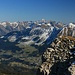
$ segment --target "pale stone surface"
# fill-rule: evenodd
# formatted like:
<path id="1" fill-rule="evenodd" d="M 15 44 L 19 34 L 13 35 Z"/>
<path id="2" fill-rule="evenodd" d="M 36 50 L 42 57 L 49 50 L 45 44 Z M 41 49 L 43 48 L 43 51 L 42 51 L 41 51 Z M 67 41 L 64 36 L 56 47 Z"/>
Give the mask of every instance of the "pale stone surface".
<path id="1" fill-rule="evenodd" d="M 40 73 L 44 73 L 43 74 L 44 75 L 61 75 L 63 72 L 63 75 L 70 75 L 70 71 L 71 73 L 71 75 L 75 75 L 75 65 L 73 65 L 69 68 L 68 69 L 68 65 L 72 63 L 73 60 L 71 60 L 75 58 L 73 52 L 72 52 L 69 50 L 73 48 L 75 44 L 75 40 L 73 40 L 67 37 L 63 38 L 65 39 L 61 38 L 56 38 L 54 42 L 51 44 L 50 48 L 46 48 L 48 49 L 44 52 L 42 59 L 43 62 L 40 68 L 38 69 L 40 69 Z M 38 74 L 40 75 L 42 75 L 40 74 Z"/>

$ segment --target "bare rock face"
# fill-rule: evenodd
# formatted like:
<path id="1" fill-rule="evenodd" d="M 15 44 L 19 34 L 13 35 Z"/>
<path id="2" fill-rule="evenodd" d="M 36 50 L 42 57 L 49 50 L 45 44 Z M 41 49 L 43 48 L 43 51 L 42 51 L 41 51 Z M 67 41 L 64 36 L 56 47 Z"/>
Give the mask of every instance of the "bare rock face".
<path id="1" fill-rule="evenodd" d="M 64 27 L 59 34 L 59 35 L 64 36 L 71 36 L 75 38 L 75 25 L 69 25 L 68 27 Z"/>
<path id="2" fill-rule="evenodd" d="M 75 75 L 75 64 L 72 64 L 68 69 L 71 73 L 71 75 Z"/>
<path id="3" fill-rule="evenodd" d="M 50 48 L 47 48 L 47 49 L 44 53 L 42 57 L 42 62 L 43 62 L 39 69 L 39 71 L 38 75 L 75 75 L 75 72 L 73 72 L 75 68 L 75 66 L 72 67 L 72 69 L 68 67 L 72 66 L 71 65 L 74 60 L 75 62 L 75 55 L 74 51 L 75 49 L 71 49 L 75 46 L 75 40 L 73 38 L 65 37 L 58 37 L 60 38 L 56 38 L 54 42 L 50 45 Z"/>

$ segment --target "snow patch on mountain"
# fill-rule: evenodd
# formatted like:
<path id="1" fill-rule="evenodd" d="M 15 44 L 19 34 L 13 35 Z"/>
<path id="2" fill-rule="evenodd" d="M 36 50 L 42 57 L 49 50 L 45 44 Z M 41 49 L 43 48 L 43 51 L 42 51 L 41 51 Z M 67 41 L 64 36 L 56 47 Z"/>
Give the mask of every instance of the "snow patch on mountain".
<path id="1" fill-rule="evenodd" d="M 70 22 L 68 26 L 71 28 L 75 28 L 75 24 L 71 23 Z"/>
<path id="2" fill-rule="evenodd" d="M 17 40 L 16 36 L 9 36 L 8 39 L 10 42 L 15 42 Z"/>

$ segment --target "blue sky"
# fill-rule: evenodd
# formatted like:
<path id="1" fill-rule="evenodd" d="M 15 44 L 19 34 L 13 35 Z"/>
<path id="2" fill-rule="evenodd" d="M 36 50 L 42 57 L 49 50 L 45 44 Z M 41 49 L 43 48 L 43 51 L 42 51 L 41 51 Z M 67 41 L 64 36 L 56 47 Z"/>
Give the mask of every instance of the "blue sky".
<path id="1" fill-rule="evenodd" d="M 33 21 L 42 19 L 43 18 L 47 20 L 54 20 L 58 22 L 59 21 L 63 22 L 64 23 L 75 22 L 75 0 L 0 0 L 0 22 L 3 21 L 12 21 L 10 22 L 15 21 L 25 21 L 29 20 L 27 21 L 31 20 Z"/>

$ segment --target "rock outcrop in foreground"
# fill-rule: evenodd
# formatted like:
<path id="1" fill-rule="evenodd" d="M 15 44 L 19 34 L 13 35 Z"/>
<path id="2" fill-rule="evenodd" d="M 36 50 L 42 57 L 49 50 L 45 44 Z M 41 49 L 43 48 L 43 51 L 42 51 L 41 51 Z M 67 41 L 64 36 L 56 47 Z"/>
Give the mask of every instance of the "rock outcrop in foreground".
<path id="1" fill-rule="evenodd" d="M 62 37 L 56 38 L 54 42 L 50 45 L 50 48 L 47 48 L 46 53 L 45 51 L 42 57 L 42 62 L 43 62 L 39 69 L 38 70 L 37 75 L 75 75 L 75 61 L 74 63 L 75 59 L 75 47 L 74 49 L 75 43 L 75 38 L 73 38 L 69 36 L 65 37 L 64 36 Z"/>

